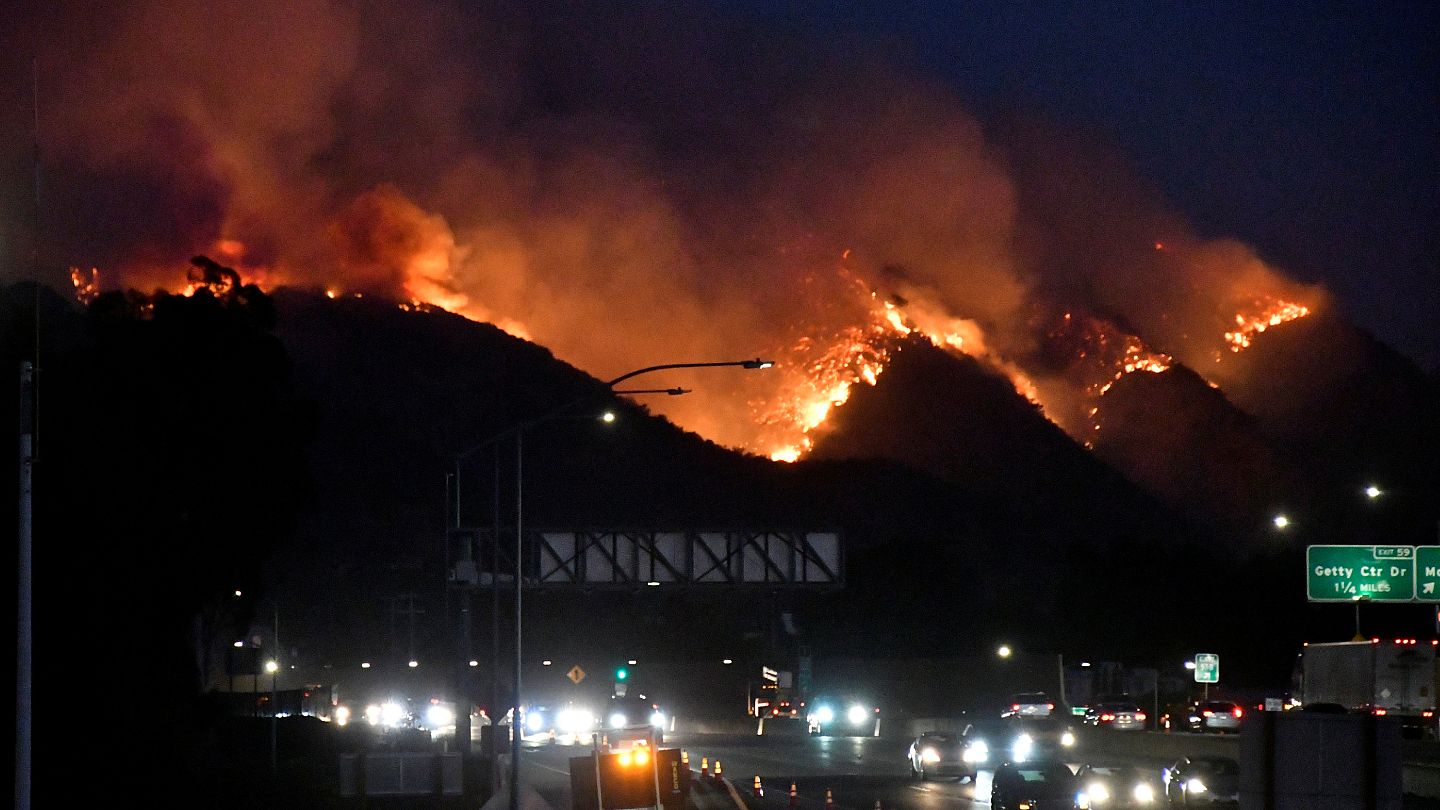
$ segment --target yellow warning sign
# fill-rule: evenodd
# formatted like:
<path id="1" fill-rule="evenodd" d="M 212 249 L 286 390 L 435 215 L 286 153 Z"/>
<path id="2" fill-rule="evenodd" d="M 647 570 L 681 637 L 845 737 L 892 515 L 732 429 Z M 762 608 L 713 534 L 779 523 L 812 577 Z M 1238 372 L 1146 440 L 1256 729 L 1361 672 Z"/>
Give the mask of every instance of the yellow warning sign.
<path id="1" fill-rule="evenodd" d="M 574 666 L 568 671 L 567 676 L 573 683 L 578 685 L 587 675 L 579 665 Z"/>

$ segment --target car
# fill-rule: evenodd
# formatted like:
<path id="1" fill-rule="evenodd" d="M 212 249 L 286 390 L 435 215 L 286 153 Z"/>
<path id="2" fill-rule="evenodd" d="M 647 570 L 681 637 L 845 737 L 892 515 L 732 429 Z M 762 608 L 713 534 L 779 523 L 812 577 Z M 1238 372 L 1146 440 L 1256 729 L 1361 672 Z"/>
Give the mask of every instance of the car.
<path id="1" fill-rule="evenodd" d="M 1162 772 L 1164 793 L 1170 806 L 1179 807 L 1206 807 L 1239 806 L 1239 791 L 1238 766 L 1235 760 L 1223 757 L 1197 757 L 1182 757 Z"/>
<path id="2" fill-rule="evenodd" d="M 1057 705 L 1043 692 L 1031 692 L 1029 693 L 1020 693 L 1012 695 L 1006 710 L 1002 713 L 1002 717 L 1022 716 L 1027 717 L 1049 717 L 1054 711 Z"/>
<path id="3" fill-rule="evenodd" d="M 1086 763 L 1075 774 L 1076 791 L 1075 806 L 1078 810 L 1108 810 L 1112 808 L 1153 808 L 1157 800 L 1162 794 L 1152 775 L 1136 766 L 1127 764 L 1102 764 Z"/>
<path id="4" fill-rule="evenodd" d="M 924 732 L 913 740 L 907 753 L 912 777 L 923 781 L 934 777 L 953 776 L 962 782 L 974 782 L 979 766 L 986 763 L 989 758 L 989 746 L 974 725 L 968 725 L 962 733 L 936 731 Z"/>
<path id="5" fill-rule="evenodd" d="M 1146 729 L 1147 714 L 1132 702 L 1117 701 L 1102 703 L 1087 709 L 1084 722 L 1092 726 L 1122 730 L 1142 730 Z"/>
<path id="6" fill-rule="evenodd" d="M 1244 709 L 1234 702 L 1221 700 L 1209 700 L 1194 703 L 1178 716 L 1172 716 L 1171 723 L 1173 727 L 1194 732 L 1234 733 L 1239 731 L 1241 720 L 1244 715 Z"/>
<path id="7" fill-rule="evenodd" d="M 605 713 L 606 733 L 614 747 L 617 740 L 653 740 L 657 745 L 663 742 L 664 732 L 668 723 L 668 716 L 658 703 L 648 700 L 644 695 L 612 697 Z"/>
<path id="8" fill-rule="evenodd" d="M 594 713 L 581 705 L 572 702 L 556 706 L 538 704 L 522 707 L 523 738 L 530 741 L 546 741 L 567 744 L 588 744 L 597 725 Z M 509 712 L 503 721 L 508 724 Z"/>
<path id="9" fill-rule="evenodd" d="M 997 767 L 993 777 L 990 801 L 993 810 L 1048 810 L 1052 808 L 1073 809 L 1075 796 L 1075 778 L 1067 765 L 1057 760 L 1042 760 L 1033 762 L 1020 763 L 1008 762 Z"/>
<path id="10" fill-rule="evenodd" d="M 980 752 L 984 752 L 985 760 L 1020 763 L 1045 759 L 1061 759 L 1072 753 L 1077 743 L 1077 738 L 1068 722 L 1058 717 L 1034 717 L 1012 716 L 1000 720 L 977 723 L 966 729 L 965 737 L 974 757 L 981 763 Z"/>
<path id="11" fill-rule="evenodd" d="M 880 736 L 880 708 L 867 700 L 856 698 L 822 697 L 811 702 L 807 708 L 807 730 L 812 735 Z"/>

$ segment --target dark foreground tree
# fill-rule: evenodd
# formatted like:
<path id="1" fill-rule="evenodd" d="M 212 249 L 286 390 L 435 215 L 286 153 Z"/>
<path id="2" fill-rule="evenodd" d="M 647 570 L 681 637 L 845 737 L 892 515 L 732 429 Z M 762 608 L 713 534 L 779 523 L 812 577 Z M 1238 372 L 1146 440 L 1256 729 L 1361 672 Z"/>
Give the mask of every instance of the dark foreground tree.
<path id="1" fill-rule="evenodd" d="M 42 360 L 40 463 L 37 469 L 36 552 L 36 797 L 43 805 L 92 794 L 154 806 L 195 800 L 220 788 L 233 756 L 218 747 L 220 711 L 210 711 L 201 696 L 205 637 L 232 636 L 248 622 L 247 601 L 234 599 L 236 589 L 253 598 L 265 556 L 287 539 L 305 487 L 304 443 L 313 430 L 311 410 L 292 393 L 288 359 L 271 331 L 275 319 L 269 297 L 213 263 L 197 260 L 193 295 L 110 293 L 91 305 L 80 333 Z"/>

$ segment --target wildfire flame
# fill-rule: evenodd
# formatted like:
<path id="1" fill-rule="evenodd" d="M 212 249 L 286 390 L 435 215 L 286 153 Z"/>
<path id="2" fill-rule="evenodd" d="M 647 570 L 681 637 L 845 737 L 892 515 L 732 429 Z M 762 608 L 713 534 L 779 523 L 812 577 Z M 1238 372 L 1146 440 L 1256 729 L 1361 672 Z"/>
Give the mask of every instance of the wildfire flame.
<path id="1" fill-rule="evenodd" d="M 99 280 L 99 269 L 93 267 L 86 271 L 78 267 L 71 266 L 68 270 L 77 300 L 84 306 L 88 306 L 100 295 Z"/>
<path id="2" fill-rule="evenodd" d="M 1224 338 L 1231 352 L 1237 353 L 1249 347 L 1253 341 L 1255 335 L 1264 332 L 1269 328 L 1307 316 L 1312 312 L 1310 308 L 1298 303 L 1280 300 L 1261 300 L 1255 302 L 1255 309 L 1259 310 L 1258 314 L 1239 313 L 1235 315 L 1236 330 L 1224 332 Z M 1217 354 L 1217 363 L 1223 355 Z"/>

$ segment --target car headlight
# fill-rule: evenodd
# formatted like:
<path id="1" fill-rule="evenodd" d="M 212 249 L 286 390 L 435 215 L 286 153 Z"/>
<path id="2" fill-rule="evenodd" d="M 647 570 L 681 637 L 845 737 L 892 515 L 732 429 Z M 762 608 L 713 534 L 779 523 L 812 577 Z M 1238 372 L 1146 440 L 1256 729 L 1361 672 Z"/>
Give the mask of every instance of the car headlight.
<path id="1" fill-rule="evenodd" d="M 650 721 L 652 726 L 659 728 L 663 728 L 666 721 L 663 712 L 656 710 L 651 716 Z"/>
<path id="2" fill-rule="evenodd" d="M 391 728 L 398 727 L 404 719 L 405 711 L 401 705 L 395 702 L 388 702 L 380 706 L 380 722 L 384 725 Z"/>
<path id="3" fill-rule="evenodd" d="M 382 716 L 382 710 L 380 705 L 376 704 L 369 704 L 365 710 L 365 715 L 367 723 L 372 726 L 376 726 L 381 722 Z"/>
<path id="4" fill-rule="evenodd" d="M 1033 739 L 1027 734 L 1022 734 L 1017 737 L 1012 746 L 1012 753 L 1013 759 L 1017 762 L 1024 762 L 1028 757 L 1033 747 Z"/>
<path id="5" fill-rule="evenodd" d="M 823 705 L 816 708 L 812 715 L 813 720 L 820 724 L 827 724 L 833 721 L 834 717 L 834 711 L 828 706 Z"/>
<path id="6" fill-rule="evenodd" d="M 1198 778 L 1191 778 L 1186 783 L 1186 789 L 1188 793 L 1193 793 L 1197 794 L 1206 792 L 1207 788 L 1203 782 Z"/>
<path id="7" fill-rule="evenodd" d="M 447 707 L 440 705 L 431 705 L 426 712 L 426 717 L 427 725 L 432 729 L 453 724 L 455 720 L 454 712 Z"/>
<path id="8" fill-rule="evenodd" d="M 578 709 L 568 709 L 560 711 L 556 718 L 556 725 L 562 733 L 574 735 L 590 731 L 594 724 L 594 717 L 590 712 Z"/>
<path id="9" fill-rule="evenodd" d="M 988 759 L 988 745 L 983 741 L 976 740 L 967 746 L 963 754 L 964 761 L 970 763 L 985 763 Z"/>
<path id="10" fill-rule="evenodd" d="M 857 703 L 848 708 L 847 713 L 847 718 L 850 724 L 858 726 L 864 723 L 868 714 L 865 708 Z"/>
<path id="11" fill-rule="evenodd" d="M 628 719 L 624 713 L 620 712 L 613 712 L 609 718 L 609 724 L 611 728 L 619 728 L 624 727 L 627 723 Z"/>
<path id="12" fill-rule="evenodd" d="M 1061 735 L 1061 744 L 1065 747 L 1073 747 L 1076 741 L 1074 734 L 1067 730 Z"/>
<path id="13" fill-rule="evenodd" d="M 542 714 L 538 712 L 526 713 L 526 718 L 525 725 L 532 733 L 541 731 L 544 725 L 544 718 Z"/>
<path id="14" fill-rule="evenodd" d="M 1093 783 L 1087 787 L 1085 793 L 1090 803 L 1095 804 L 1107 803 L 1110 798 L 1109 792 L 1105 785 L 1101 783 Z"/>
<path id="15" fill-rule="evenodd" d="M 940 760 L 940 756 L 937 750 L 928 747 L 922 750 L 921 760 L 926 763 L 938 763 Z"/>
<path id="16" fill-rule="evenodd" d="M 334 721 L 340 726 L 346 726 L 350 719 L 351 711 L 346 705 L 339 705 L 335 707 L 333 715 Z"/>
<path id="17" fill-rule="evenodd" d="M 1132 792 L 1133 797 L 1137 803 L 1147 804 L 1153 802 L 1155 797 L 1153 788 L 1149 783 L 1143 783 L 1136 784 Z"/>

